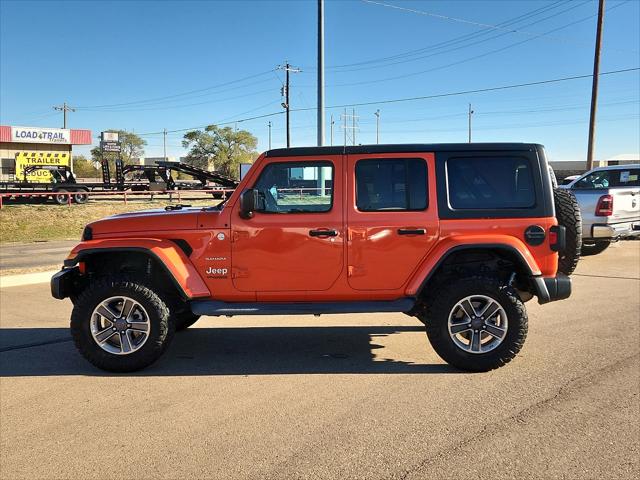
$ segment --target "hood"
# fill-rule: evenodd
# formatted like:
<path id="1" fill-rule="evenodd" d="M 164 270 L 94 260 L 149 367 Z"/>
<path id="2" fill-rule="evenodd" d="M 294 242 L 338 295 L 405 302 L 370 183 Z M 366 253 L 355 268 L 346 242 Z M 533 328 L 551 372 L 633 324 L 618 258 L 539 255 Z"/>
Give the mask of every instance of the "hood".
<path id="1" fill-rule="evenodd" d="M 88 225 L 91 229 L 94 236 L 99 235 L 115 233 L 124 233 L 196 229 L 198 225 L 197 219 L 198 215 L 202 208 L 184 208 L 177 210 L 170 210 L 158 209 L 119 214 L 99 220 Z"/>

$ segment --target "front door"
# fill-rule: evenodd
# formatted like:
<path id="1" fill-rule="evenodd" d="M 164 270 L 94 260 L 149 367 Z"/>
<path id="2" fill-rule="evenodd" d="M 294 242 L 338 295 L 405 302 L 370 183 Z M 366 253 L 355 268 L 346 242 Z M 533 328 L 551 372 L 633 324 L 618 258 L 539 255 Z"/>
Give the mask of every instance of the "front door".
<path id="1" fill-rule="evenodd" d="M 316 157 L 270 159 L 250 188 L 257 189 L 264 200 L 264 210 L 255 212 L 253 218 L 243 219 L 238 215 L 239 201 L 232 212 L 232 275 L 234 287 L 241 291 L 253 292 L 318 291 L 328 290 L 339 277 L 343 268 L 344 244 L 344 226 L 342 208 L 342 156 Z"/>
<path id="2" fill-rule="evenodd" d="M 400 290 L 411 277 L 438 237 L 438 221 L 433 154 L 412 154 L 349 155 L 347 161 L 348 179 L 347 212 L 348 238 L 348 282 L 352 289 L 359 290 Z"/>

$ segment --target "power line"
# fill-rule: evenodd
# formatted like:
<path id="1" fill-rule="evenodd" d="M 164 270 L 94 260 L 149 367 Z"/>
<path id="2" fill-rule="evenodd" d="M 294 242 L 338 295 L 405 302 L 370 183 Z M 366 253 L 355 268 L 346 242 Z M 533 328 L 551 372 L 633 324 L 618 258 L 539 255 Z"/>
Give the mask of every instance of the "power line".
<path id="1" fill-rule="evenodd" d="M 213 90 L 221 87 L 238 83 L 265 75 L 269 74 L 274 70 L 272 69 L 266 71 L 245 77 L 215 85 L 189 91 L 166 96 L 134 101 L 110 104 L 96 105 L 85 106 L 77 107 L 84 109 L 97 108 L 114 107 L 123 106 L 153 102 L 174 98 L 190 95 L 196 93 Z"/>
<path id="2" fill-rule="evenodd" d="M 394 60 L 405 57 L 415 56 L 429 51 L 442 48 L 472 39 L 481 37 L 490 32 L 484 31 L 468 33 L 460 36 L 431 45 L 385 57 L 381 57 L 363 61 L 346 64 L 335 65 L 327 67 L 329 69 L 341 69 L 347 67 L 359 66 L 368 64 Z M 497 25 L 503 26 L 516 24 L 528 19 L 557 8 L 562 4 L 564 4 L 564 0 L 560 0 L 552 4 L 538 8 L 526 13 L 501 22 Z M 529 26 L 552 17 L 556 15 L 553 15 L 524 26 Z M 557 13 L 560 14 L 565 13 L 567 10 Z M 308 71 L 313 69 L 305 67 Z"/>
<path id="3" fill-rule="evenodd" d="M 422 53 L 426 53 L 430 50 L 436 50 L 435 52 L 417 56 L 413 54 L 404 59 L 401 57 L 395 61 L 391 58 L 379 61 L 388 62 L 383 65 L 375 65 L 343 70 L 335 73 L 339 73 L 387 67 L 399 64 L 411 62 L 449 53 L 470 47 L 474 47 L 482 43 L 484 43 L 506 36 L 510 32 L 497 34 L 486 38 L 480 38 L 491 32 L 487 31 L 483 31 L 470 34 L 460 37 L 455 38 L 448 42 L 443 42 L 430 49 L 423 49 Z M 525 27 L 531 26 L 561 15 L 589 3 L 589 0 L 582 3 L 577 3 L 564 10 L 526 24 Z M 594 14 L 575 22 L 561 27 L 561 29 L 592 18 Z M 522 43 L 535 39 L 536 38 L 529 38 Z M 521 19 L 514 23 L 521 23 Z M 505 22 L 509 24 L 514 22 Z M 540 34 L 541 37 L 546 34 Z"/>
<path id="4" fill-rule="evenodd" d="M 363 102 L 349 103 L 330 106 L 325 108 L 331 109 L 399 103 L 432 99 L 497 91 L 551 84 L 582 79 L 591 78 L 592 74 L 570 76 L 524 83 L 504 85 L 500 86 L 435 94 L 431 95 L 419 96 Z M 240 123 L 284 114 L 283 111 L 274 112 L 227 122 L 212 122 L 216 125 L 226 125 L 236 123 Z M 640 67 L 629 68 L 610 71 L 600 73 L 600 76 L 607 75 L 612 75 L 631 72 L 640 70 Z M 167 130 L 168 133 L 182 132 L 204 128 L 209 125 L 200 125 L 195 127 Z M 306 108 L 291 109 L 292 112 L 297 111 L 304 111 L 315 110 L 316 106 Z M 140 136 L 154 135 L 163 134 L 163 131 L 138 134 Z"/>
<path id="5" fill-rule="evenodd" d="M 526 43 L 534 39 L 535 38 L 529 38 L 499 48 L 447 64 L 425 70 L 379 79 L 331 85 L 334 87 L 340 87 L 373 84 L 397 80 L 414 76 L 421 75 L 435 71 L 440 70 L 485 57 Z M 550 30 L 547 33 L 553 32 L 576 24 L 591 19 L 597 15 L 593 14 L 575 21 Z M 618 4 L 609 8 L 609 11 L 619 7 L 623 4 Z M 503 33 L 498 36 L 504 35 Z"/>

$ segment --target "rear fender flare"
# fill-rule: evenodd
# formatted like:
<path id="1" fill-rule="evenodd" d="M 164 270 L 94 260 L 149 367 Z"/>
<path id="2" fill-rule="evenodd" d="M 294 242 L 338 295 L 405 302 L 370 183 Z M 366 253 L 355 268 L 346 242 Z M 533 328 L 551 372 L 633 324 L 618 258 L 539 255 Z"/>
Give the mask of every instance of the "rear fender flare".
<path id="1" fill-rule="evenodd" d="M 462 239 L 452 237 L 442 242 L 434 248 L 412 278 L 407 287 L 406 294 L 410 296 L 419 296 L 440 266 L 453 254 L 465 250 L 475 250 L 482 249 L 501 250 L 509 253 L 519 260 L 520 264 L 531 277 L 541 276 L 541 272 L 537 263 L 524 243 L 511 236 L 471 237 L 466 236 Z"/>
<path id="2" fill-rule="evenodd" d="M 94 254 L 112 252 L 130 252 L 141 253 L 155 259 L 165 270 L 182 296 L 186 299 L 209 297 L 211 293 L 193 264 L 182 249 L 175 243 L 169 240 L 143 238 L 145 239 L 128 238 L 124 239 L 92 240 L 83 242 L 74 248 L 64 262 L 65 267 L 71 267 Z"/>

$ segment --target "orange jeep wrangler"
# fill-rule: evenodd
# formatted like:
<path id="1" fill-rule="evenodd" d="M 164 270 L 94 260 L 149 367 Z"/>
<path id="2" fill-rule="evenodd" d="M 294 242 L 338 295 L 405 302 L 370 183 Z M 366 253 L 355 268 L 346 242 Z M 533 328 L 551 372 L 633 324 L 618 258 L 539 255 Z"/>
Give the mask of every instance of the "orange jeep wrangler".
<path id="1" fill-rule="evenodd" d="M 261 155 L 230 197 L 217 206 L 193 208 L 177 205 L 155 210 L 117 215 L 87 225 L 80 244 L 74 248 L 50 283 L 53 297 L 72 299 L 71 333 L 78 349 L 93 365 L 109 371 L 126 372 L 145 368 L 161 356 L 177 330 L 188 328 L 202 315 L 210 316 L 403 312 L 422 321 L 434 350 L 448 363 L 464 370 L 485 371 L 505 365 L 521 350 L 527 334 L 527 316 L 524 303 L 536 295 L 540 304 L 569 297 L 571 290 L 570 274 L 577 264 L 581 238 L 579 207 L 568 190 L 555 190 L 542 146 L 533 144 L 419 144 L 275 149 Z"/>

